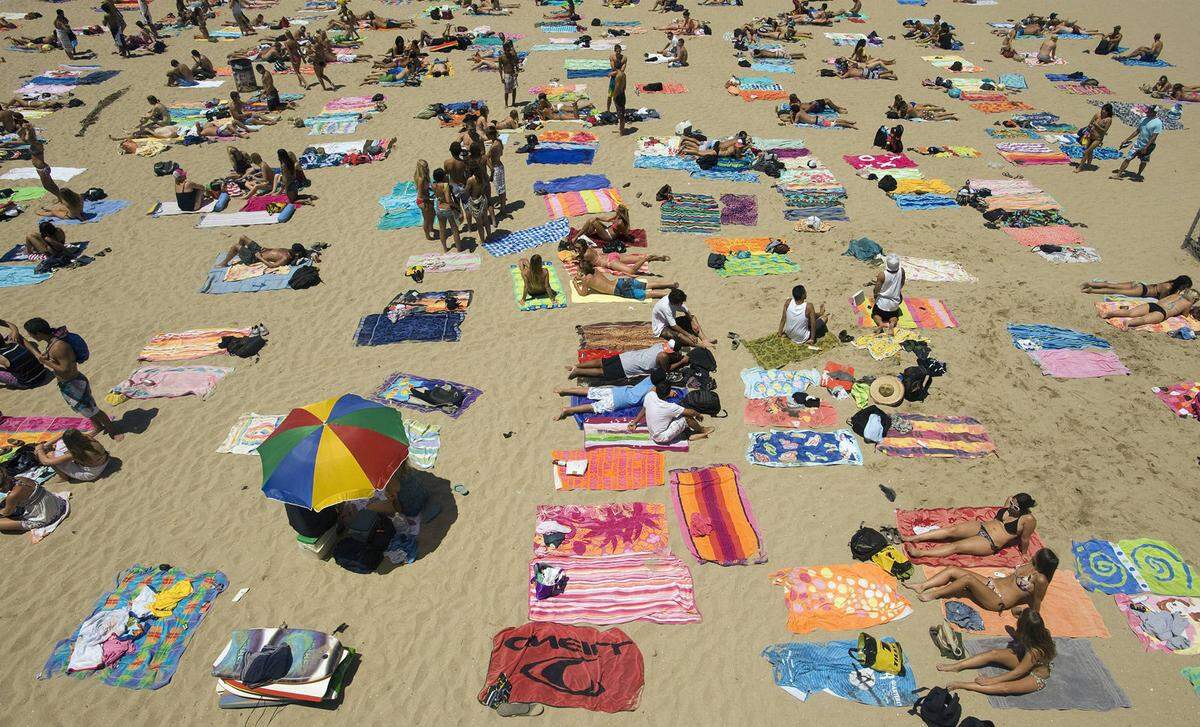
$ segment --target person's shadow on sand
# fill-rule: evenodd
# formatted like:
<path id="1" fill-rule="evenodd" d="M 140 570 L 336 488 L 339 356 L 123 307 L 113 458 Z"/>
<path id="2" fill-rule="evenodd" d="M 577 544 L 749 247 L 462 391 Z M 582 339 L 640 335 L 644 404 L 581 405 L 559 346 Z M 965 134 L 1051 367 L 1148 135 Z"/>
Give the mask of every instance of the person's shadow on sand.
<path id="1" fill-rule="evenodd" d="M 429 472 L 411 468 L 400 485 L 397 494 L 402 512 L 410 517 L 420 513 L 424 516 L 437 512 L 428 522 L 422 522 L 417 540 L 416 561 L 435 551 L 443 541 L 458 518 L 457 503 L 448 480 Z M 385 558 L 377 570 L 381 574 L 387 574 L 398 567 Z"/>
<path id="2" fill-rule="evenodd" d="M 126 412 L 115 423 L 119 432 L 123 434 L 144 434 L 148 429 L 152 420 L 159 414 L 159 409 L 155 407 L 147 409 L 143 408 L 134 409 Z"/>

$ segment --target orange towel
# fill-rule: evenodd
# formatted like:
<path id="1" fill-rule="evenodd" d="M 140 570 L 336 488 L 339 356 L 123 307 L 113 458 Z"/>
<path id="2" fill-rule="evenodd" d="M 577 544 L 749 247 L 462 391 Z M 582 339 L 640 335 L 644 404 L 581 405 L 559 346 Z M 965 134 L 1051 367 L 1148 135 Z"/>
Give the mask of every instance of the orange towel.
<path id="1" fill-rule="evenodd" d="M 1074 573 L 1069 570 L 1058 570 L 1051 582 L 1039 611 L 1050 633 L 1055 637 L 1078 638 L 1110 638 L 1110 633 L 1088 594 L 1079 583 Z M 1016 619 L 1009 611 L 1000 614 L 980 609 L 972 603 L 967 603 L 981 614 L 985 626 L 982 632 L 965 631 L 951 623 L 951 627 L 969 634 L 1006 635 L 1005 626 L 1016 627 Z M 973 572 L 986 577 L 992 577 L 998 574 L 1007 575 L 1012 571 L 993 568 L 968 568 Z M 935 567 L 923 566 L 926 579 L 941 569 Z"/>
<path id="2" fill-rule="evenodd" d="M 782 90 L 739 90 L 738 94 L 743 100 L 748 102 L 755 101 L 772 101 L 785 100 L 789 98 L 789 92 Z"/>
<path id="3" fill-rule="evenodd" d="M 662 485 L 664 481 L 665 466 L 662 452 L 648 449 L 616 447 L 604 447 L 587 450 L 559 450 L 551 452 L 554 460 L 588 460 L 588 467 L 584 475 L 570 476 L 565 474 L 565 467 L 555 464 L 555 487 L 561 490 L 630 490 Z"/>
<path id="4" fill-rule="evenodd" d="M 728 255 L 735 252 L 746 251 L 753 253 L 765 253 L 767 245 L 772 241 L 770 237 L 750 238 L 712 237 L 706 239 L 706 243 L 713 252 Z"/>
<path id="5" fill-rule="evenodd" d="M 844 565 L 801 567 L 781 570 L 771 574 L 772 583 L 786 588 L 785 600 L 788 608 L 787 627 L 793 633 L 808 633 L 818 629 L 837 631 L 860 630 L 906 617 L 912 610 L 908 601 L 898 592 L 896 580 L 874 564 L 869 562 Z"/>

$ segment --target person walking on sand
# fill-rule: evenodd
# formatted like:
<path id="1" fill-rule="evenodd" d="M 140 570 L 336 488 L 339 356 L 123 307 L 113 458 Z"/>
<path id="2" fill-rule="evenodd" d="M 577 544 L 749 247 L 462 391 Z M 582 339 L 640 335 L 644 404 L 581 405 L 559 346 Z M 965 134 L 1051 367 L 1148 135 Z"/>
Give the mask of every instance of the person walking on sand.
<path id="1" fill-rule="evenodd" d="M 1119 148 L 1123 149 L 1132 142 L 1132 146 L 1120 165 L 1112 174 L 1111 179 L 1120 179 L 1124 177 L 1130 162 L 1136 158 L 1139 163 L 1138 172 L 1131 177 L 1136 181 L 1144 181 L 1144 171 L 1156 147 L 1156 142 L 1159 135 L 1163 130 L 1163 124 L 1157 113 L 1157 106 L 1151 106 L 1137 128 L 1120 144 Z"/>
<path id="2" fill-rule="evenodd" d="M 96 404 L 89 381 L 78 369 L 80 351 L 77 351 L 76 345 L 82 346 L 82 338 L 75 346 L 69 338 L 70 334 L 65 327 L 53 329 L 43 318 L 32 318 L 25 322 L 24 329 L 36 341 L 47 346 L 43 353 L 36 344 L 25 339 L 13 324 L 6 322 L 11 337 L 25 345 L 28 351 L 54 374 L 61 394 L 70 408 L 78 414 L 91 420 L 98 430 L 103 432 L 116 441 L 123 439 L 113 421 Z"/>

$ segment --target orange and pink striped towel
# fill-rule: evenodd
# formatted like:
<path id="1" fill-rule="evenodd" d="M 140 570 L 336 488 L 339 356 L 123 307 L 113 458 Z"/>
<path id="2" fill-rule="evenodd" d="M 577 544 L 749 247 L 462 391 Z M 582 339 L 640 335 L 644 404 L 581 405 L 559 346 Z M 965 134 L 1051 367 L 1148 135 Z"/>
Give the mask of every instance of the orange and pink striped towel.
<path id="1" fill-rule="evenodd" d="M 717 563 L 721 565 L 742 565 L 766 562 L 767 558 L 756 519 L 740 485 L 738 468 L 730 463 L 713 466 L 671 471 L 671 495 L 678 521 L 689 549 L 697 561 Z"/>
<path id="2" fill-rule="evenodd" d="M 227 351 L 219 347 L 220 340 L 226 336 L 235 336 L 242 337 L 250 335 L 250 328 L 212 328 L 210 329 L 196 329 L 175 333 L 165 333 L 154 336 L 138 354 L 138 361 L 178 361 L 195 359 L 215 355 L 227 355 Z"/>
<path id="3" fill-rule="evenodd" d="M 544 195 L 547 213 L 551 219 L 614 211 L 620 205 L 624 204 L 619 192 L 615 187 L 606 189 L 575 191 Z"/>

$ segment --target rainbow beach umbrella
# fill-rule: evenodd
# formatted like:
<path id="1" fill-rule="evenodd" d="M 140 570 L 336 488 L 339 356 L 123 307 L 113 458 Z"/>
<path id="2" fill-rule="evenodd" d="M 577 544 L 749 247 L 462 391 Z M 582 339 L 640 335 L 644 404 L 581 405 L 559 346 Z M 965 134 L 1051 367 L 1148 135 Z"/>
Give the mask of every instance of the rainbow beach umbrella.
<path id="1" fill-rule="evenodd" d="M 263 470 L 263 492 L 269 498 L 319 511 L 345 501 L 370 497 L 377 490 L 382 489 L 407 458 L 409 449 L 401 414 L 395 409 L 368 401 L 356 395 L 348 394 L 292 410 L 276 429 L 258 448 Z"/>

